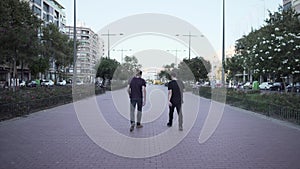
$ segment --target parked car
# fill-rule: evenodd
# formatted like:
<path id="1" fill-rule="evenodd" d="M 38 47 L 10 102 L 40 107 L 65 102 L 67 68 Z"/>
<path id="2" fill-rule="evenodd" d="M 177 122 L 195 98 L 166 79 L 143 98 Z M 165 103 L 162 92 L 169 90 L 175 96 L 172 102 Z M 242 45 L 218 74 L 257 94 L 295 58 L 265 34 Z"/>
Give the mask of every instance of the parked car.
<path id="1" fill-rule="evenodd" d="M 284 83 L 280 82 L 275 82 L 272 86 L 271 85 L 269 89 L 272 91 L 279 91 L 284 90 Z"/>
<path id="2" fill-rule="evenodd" d="M 269 90 L 270 88 L 273 84 L 272 82 L 264 82 L 260 84 L 259 87 L 261 89 L 265 90 Z"/>
<path id="3" fill-rule="evenodd" d="M 37 85 L 36 81 L 32 80 L 28 81 L 27 80 L 26 86 L 29 87 L 36 87 Z"/>
<path id="4" fill-rule="evenodd" d="M 66 80 L 61 80 L 57 82 L 57 85 L 61 86 L 65 86 L 66 84 Z"/>
<path id="5" fill-rule="evenodd" d="M 295 84 L 291 84 L 286 87 L 287 92 L 295 92 L 299 93 L 300 91 L 300 82 L 296 82 Z"/>
<path id="6" fill-rule="evenodd" d="M 40 83 L 41 86 L 45 86 L 45 82 L 48 80 L 42 79 L 41 78 Z"/>
<path id="7" fill-rule="evenodd" d="M 26 86 L 26 82 L 25 81 L 21 81 L 19 84 L 20 87 L 25 87 Z"/>
<path id="8" fill-rule="evenodd" d="M 79 80 L 77 80 L 76 83 L 76 85 L 83 85 L 84 84 L 83 81 Z"/>
<path id="9" fill-rule="evenodd" d="M 47 87 L 52 86 L 54 85 L 54 82 L 51 80 L 47 80 L 43 82 L 43 86 L 49 86 Z"/>
<path id="10" fill-rule="evenodd" d="M 233 88 L 236 89 L 242 89 L 244 84 L 245 83 L 240 82 L 242 83 L 237 83 L 233 85 Z"/>
<path id="11" fill-rule="evenodd" d="M 243 84 L 242 88 L 247 89 L 252 89 L 252 82 L 245 82 L 247 83 Z"/>

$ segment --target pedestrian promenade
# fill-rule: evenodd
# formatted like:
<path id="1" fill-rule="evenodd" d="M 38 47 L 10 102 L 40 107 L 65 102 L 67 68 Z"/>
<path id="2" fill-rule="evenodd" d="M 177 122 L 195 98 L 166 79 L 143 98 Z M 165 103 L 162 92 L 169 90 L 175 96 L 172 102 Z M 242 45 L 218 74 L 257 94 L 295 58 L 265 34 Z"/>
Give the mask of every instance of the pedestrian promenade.
<path id="1" fill-rule="evenodd" d="M 162 86 L 155 87 L 151 86 L 147 88 L 148 99 L 143 114 L 143 128 L 136 129 L 130 134 L 129 129 L 129 103 L 125 90 L 110 92 L 80 101 L 31 114 L 26 117 L 22 117 L 0 122 L 0 169 L 68 169 L 138 169 L 188 169 L 192 168 L 235 169 L 300 169 L 300 127 L 286 122 L 272 119 L 244 110 L 226 105 L 220 123 L 211 137 L 204 143 L 199 144 L 199 136 L 213 101 L 201 98 L 190 93 L 185 93 L 183 114 L 184 120 L 184 132 L 179 131 L 176 120 L 171 128 L 167 128 L 168 110 L 166 103 L 166 88 Z M 92 107 L 98 105 L 97 109 Z"/>

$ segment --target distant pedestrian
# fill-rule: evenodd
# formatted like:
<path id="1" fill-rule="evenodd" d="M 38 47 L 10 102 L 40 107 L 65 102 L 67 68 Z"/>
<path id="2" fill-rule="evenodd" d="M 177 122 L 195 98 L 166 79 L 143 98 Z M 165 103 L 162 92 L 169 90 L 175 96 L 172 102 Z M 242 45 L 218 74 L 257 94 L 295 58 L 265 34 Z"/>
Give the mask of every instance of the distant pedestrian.
<path id="1" fill-rule="evenodd" d="M 171 72 L 171 80 L 168 84 L 168 88 L 169 114 L 169 121 L 167 124 L 168 128 L 172 126 L 173 118 L 173 114 L 175 109 L 175 107 L 178 115 L 179 130 L 182 131 L 183 129 L 183 118 L 182 111 L 183 95 L 184 85 L 182 81 L 177 79 L 176 74 L 175 72 Z"/>
<path id="2" fill-rule="evenodd" d="M 128 92 L 130 99 L 130 121 L 131 125 L 130 127 L 130 131 L 131 133 L 134 129 L 135 125 L 135 109 L 137 105 L 137 119 L 136 128 L 141 128 L 144 126 L 141 124 L 142 112 L 142 106 L 144 106 L 146 102 L 146 82 L 142 77 L 141 79 L 142 73 L 142 71 L 138 70 L 137 69 L 135 76 L 131 79 L 129 80 L 128 87 Z"/>

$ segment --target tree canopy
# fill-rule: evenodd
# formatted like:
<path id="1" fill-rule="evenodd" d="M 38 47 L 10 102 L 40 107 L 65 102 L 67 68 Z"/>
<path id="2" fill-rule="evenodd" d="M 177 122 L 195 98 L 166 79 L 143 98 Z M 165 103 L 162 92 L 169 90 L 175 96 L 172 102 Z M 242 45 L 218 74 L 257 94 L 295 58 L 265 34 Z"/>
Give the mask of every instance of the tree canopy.
<path id="1" fill-rule="evenodd" d="M 256 78 L 260 76 L 270 78 L 276 81 L 283 77 L 286 77 L 292 75 L 299 78 L 300 72 L 300 24 L 299 15 L 292 9 L 288 10 L 284 10 L 280 6 L 278 11 L 273 13 L 269 12 L 269 17 L 266 21 L 266 25 L 257 30 L 253 30 L 248 34 L 236 41 L 236 54 L 231 58 L 227 59 L 225 69 L 229 74 L 228 78 L 232 78 L 234 74 L 245 70 L 251 74 Z"/>

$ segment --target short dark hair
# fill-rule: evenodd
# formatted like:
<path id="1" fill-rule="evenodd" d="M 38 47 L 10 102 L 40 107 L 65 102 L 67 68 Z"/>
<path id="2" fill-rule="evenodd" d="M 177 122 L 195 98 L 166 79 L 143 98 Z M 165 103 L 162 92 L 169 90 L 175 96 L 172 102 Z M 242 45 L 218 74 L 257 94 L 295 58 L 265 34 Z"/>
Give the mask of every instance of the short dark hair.
<path id="1" fill-rule="evenodd" d="M 169 74 L 173 77 L 177 77 L 177 73 L 173 71 Z"/>
<path id="2" fill-rule="evenodd" d="M 142 75 L 142 71 L 138 69 L 136 71 L 136 75 L 141 76 Z"/>

